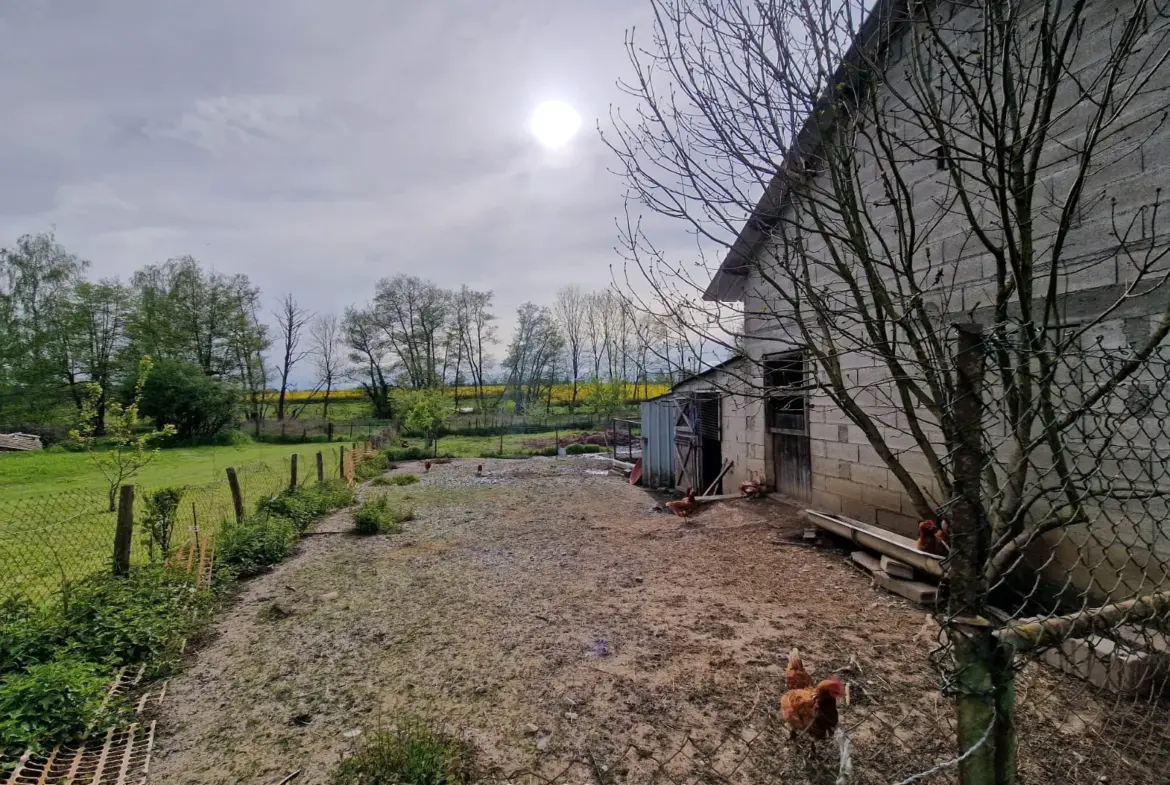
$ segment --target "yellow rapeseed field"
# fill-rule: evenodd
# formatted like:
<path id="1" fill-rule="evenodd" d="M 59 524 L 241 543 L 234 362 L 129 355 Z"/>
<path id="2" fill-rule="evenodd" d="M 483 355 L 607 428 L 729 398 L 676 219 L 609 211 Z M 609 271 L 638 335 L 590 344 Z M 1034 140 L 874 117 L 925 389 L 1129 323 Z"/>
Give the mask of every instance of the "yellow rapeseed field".
<path id="1" fill-rule="evenodd" d="M 625 383 L 624 394 L 627 402 L 636 402 L 661 395 L 669 390 L 669 384 L 639 384 Z M 572 401 L 572 384 L 558 384 L 553 387 L 552 397 L 554 405 L 566 405 Z M 362 400 L 366 396 L 361 389 L 334 390 L 331 394 L 331 400 L 337 402 Z M 444 391 L 450 397 L 454 398 L 457 390 L 459 399 L 472 399 L 476 393 L 472 386 L 462 386 L 458 388 L 448 386 Z M 321 392 L 313 395 L 311 391 L 292 391 L 287 394 L 286 399 L 291 402 L 302 402 L 311 397 L 321 400 Z M 488 385 L 484 387 L 484 395 L 489 398 L 498 397 L 504 392 L 504 385 Z M 591 391 L 588 384 L 579 384 L 577 399 L 578 403 L 588 403 Z M 272 392 L 268 394 L 268 401 L 275 401 L 278 393 Z"/>

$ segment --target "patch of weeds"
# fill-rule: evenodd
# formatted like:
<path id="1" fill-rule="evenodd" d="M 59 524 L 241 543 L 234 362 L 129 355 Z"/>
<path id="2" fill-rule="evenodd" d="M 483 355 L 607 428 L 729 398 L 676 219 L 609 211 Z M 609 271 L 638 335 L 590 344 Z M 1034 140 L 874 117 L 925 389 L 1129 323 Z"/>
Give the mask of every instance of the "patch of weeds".
<path id="1" fill-rule="evenodd" d="M 242 578 L 253 576 L 288 557 L 294 551 L 299 535 L 299 527 L 292 520 L 283 517 L 258 515 L 238 523 L 229 522 L 225 524 L 217 540 L 216 551 L 216 564 L 233 572 L 235 576 Z"/>
<path id="2" fill-rule="evenodd" d="M 274 496 L 261 500 L 256 509 L 262 515 L 279 517 L 292 521 L 301 532 L 319 518 L 331 511 L 352 503 L 354 496 L 353 491 L 346 483 L 339 481 L 329 481 L 310 487 L 299 487 L 294 490 L 286 490 Z"/>
<path id="3" fill-rule="evenodd" d="M 415 484 L 419 482 L 418 476 L 413 474 L 402 474 L 398 475 L 389 476 L 388 484 L 394 486 L 405 486 Z"/>
<path id="4" fill-rule="evenodd" d="M 0 687 L 0 759 L 19 754 L 28 745 L 44 750 L 56 744 L 75 740 L 87 730 L 108 724 L 116 719 L 119 707 L 115 700 L 103 706 L 112 676 L 111 670 L 89 662 L 65 659 L 31 666 L 26 671 L 8 676 Z"/>
<path id="5" fill-rule="evenodd" d="M 352 756 L 341 761 L 329 780 L 329 785 L 460 785 L 475 782 L 479 772 L 474 747 L 450 734 L 436 730 L 417 719 L 408 718 L 398 722 L 392 730 L 376 732 L 359 743 Z"/>
<path id="6" fill-rule="evenodd" d="M 288 618 L 293 615 L 292 611 L 285 608 L 278 603 L 265 603 L 259 610 L 257 614 L 258 619 L 262 622 L 276 622 Z"/>
<path id="7" fill-rule="evenodd" d="M 354 468 L 354 477 L 357 482 L 364 482 L 375 478 L 389 470 L 391 462 L 386 453 L 378 453 L 365 456 L 360 460 Z"/>
<path id="8" fill-rule="evenodd" d="M 388 475 L 383 474 L 376 477 L 370 482 L 371 486 L 379 487 L 392 486 L 398 484 L 394 482 L 394 478 Z"/>
<path id="9" fill-rule="evenodd" d="M 379 495 L 371 497 L 360 506 L 354 513 L 354 532 L 360 535 L 370 535 L 382 533 L 394 533 L 401 530 L 400 524 L 413 518 L 413 509 L 392 505 L 387 497 Z"/>
<path id="10" fill-rule="evenodd" d="M 567 455 L 596 454 L 603 451 L 604 447 L 594 444 L 583 444 L 575 443 L 568 445 L 565 449 Z"/>

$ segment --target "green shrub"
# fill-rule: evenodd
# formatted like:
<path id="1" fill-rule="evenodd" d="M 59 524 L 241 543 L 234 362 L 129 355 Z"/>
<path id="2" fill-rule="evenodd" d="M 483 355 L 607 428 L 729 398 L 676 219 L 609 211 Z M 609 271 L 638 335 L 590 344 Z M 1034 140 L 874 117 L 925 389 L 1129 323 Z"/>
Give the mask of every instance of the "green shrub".
<path id="1" fill-rule="evenodd" d="M 385 453 L 378 453 L 369 455 L 362 458 L 357 464 L 354 470 L 354 475 L 357 482 L 364 482 L 370 480 L 382 474 L 387 471 L 391 461 Z"/>
<path id="2" fill-rule="evenodd" d="M 432 729 L 418 720 L 408 719 L 399 722 L 394 730 L 374 733 L 360 743 L 353 755 L 340 763 L 329 780 L 330 785 L 461 785 L 474 782 L 478 774 L 474 747 L 449 734 Z"/>
<path id="3" fill-rule="evenodd" d="M 163 560 L 169 555 L 174 531 L 177 521 L 179 506 L 185 489 L 180 487 L 158 489 L 144 494 L 145 514 L 141 520 L 140 525 L 146 538 L 150 561 Z"/>
<path id="4" fill-rule="evenodd" d="M 288 518 L 270 515 L 259 515 L 238 523 L 227 523 L 217 539 L 216 556 L 217 564 L 229 570 L 238 577 L 250 577 L 281 561 L 293 552 L 299 536 L 299 525 Z"/>
<path id="5" fill-rule="evenodd" d="M 390 461 L 402 461 L 421 460 L 425 458 L 423 449 L 417 446 L 412 446 L 403 448 L 390 448 L 384 452 Z"/>
<path id="6" fill-rule="evenodd" d="M 55 606 L 39 607 L 20 598 L 12 597 L 0 602 L 0 674 L 15 672 L 36 664 L 46 662 L 52 659 L 57 648 L 63 643 L 65 635 L 59 609 Z"/>
<path id="7" fill-rule="evenodd" d="M 396 485 L 392 477 L 388 475 L 383 474 L 375 478 L 370 482 L 370 486 L 381 487 Z M 397 468 L 395 465 L 390 468 Z"/>
<path id="8" fill-rule="evenodd" d="M 287 490 L 259 502 L 257 509 L 259 514 L 284 518 L 290 520 L 302 531 L 319 518 L 331 511 L 349 505 L 353 500 L 353 491 L 346 483 L 339 481 L 328 481 L 311 487 L 299 487 L 294 490 Z"/>
<path id="9" fill-rule="evenodd" d="M 393 533 L 400 530 L 400 524 L 413 518 L 413 510 L 392 505 L 387 497 L 378 495 L 367 499 L 354 513 L 354 531 L 360 535 L 371 535 L 381 533 Z"/>
<path id="10" fill-rule="evenodd" d="M 395 486 L 405 486 L 418 483 L 419 479 L 417 475 L 411 474 L 403 474 L 399 475 L 394 475 L 389 478 L 389 484 Z"/>
<path id="11" fill-rule="evenodd" d="M 592 444 L 570 444 L 565 448 L 568 455 L 593 454 L 603 452 L 603 446 Z"/>
<path id="12" fill-rule="evenodd" d="M 103 572 L 94 574 L 72 588 L 60 614 L 64 641 L 70 655 L 115 667 L 127 664 L 150 663 L 153 670 L 165 670 L 177 657 L 182 641 L 203 622 L 214 605 L 214 598 L 207 588 L 198 586 L 193 577 L 180 570 L 161 565 L 137 567 L 125 578 Z"/>
<path id="13" fill-rule="evenodd" d="M 118 708 L 115 701 L 103 707 L 112 674 L 110 670 L 87 662 L 76 660 L 62 660 L 31 666 L 27 671 L 8 675 L 0 686 L 0 759 L 8 758 L 30 745 L 43 749 L 57 743 L 76 741 L 86 730 L 103 725 L 115 718 Z"/>

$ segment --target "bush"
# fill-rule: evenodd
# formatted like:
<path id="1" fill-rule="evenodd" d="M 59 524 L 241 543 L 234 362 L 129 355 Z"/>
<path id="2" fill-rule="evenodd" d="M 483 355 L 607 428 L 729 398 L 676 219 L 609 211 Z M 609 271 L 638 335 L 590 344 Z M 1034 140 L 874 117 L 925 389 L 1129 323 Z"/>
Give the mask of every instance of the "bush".
<path id="1" fill-rule="evenodd" d="M 184 440 L 212 438 L 230 428 L 235 423 L 237 408 L 237 393 L 217 380 L 206 375 L 200 367 L 184 362 L 170 360 L 157 362 L 143 385 L 140 412 L 154 419 L 159 429 L 165 424 L 175 425 L 177 438 Z"/>
<path id="2" fill-rule="evenodd" d="M 281 561 L 293 552 L 299 536 L 299 526 L 288 518 L 265 515 L 259 515 L 239 523 L 229 523 L 225 525 L 218 538 L 216 550 L 216 564 L 230 570 L 238 577 L 250 577 Z"/>
<path id="3" fill-rule="evenodd" d="M 103 706 L 112 676 L 111 670 L 87 662 L 74 660 L 61 660 L 29 667 L 27 671 L 7 676 L 0 688 L 0 760 L 21 752 L 23 748 L 31 744 L 43 749 L 57 743 L 74 741 L 90 729 L 114 720 L 118 708 L 115 701 Z"/>
<path id="4" fill-rule="evenodd" d="M 604 448 L 602 446 L 593 444 L 575 444 L 568 445 L 565 449 L 567 455 L 593 454 L 602 452 Z"/>
<path id="5" fill-rule="evenodd" d="M 382 474 L 374 478 L 370 483 L 371 486 L 380 487 L 391 486 L 396 485 L 394 478 L 386 474 Z M 390 470 L 396 469 L 397 465 L 391 464 L 390 466 Z"/>
<path id="6" fill-rule="evenodd" d="M 353 500 L 353 491 L 346 483 L 339 481 L 328 481 L 311 487 L 299 487 L 294 490 L 287 490 L 259 502 L 257 508 L 258 514 L 283 518 L 293 522 L 300 531 L 304 530 L 316 520 L 331 511 L 349 505 Z"/>
<path id="7" fill-rule="evenodd" d="M 387 454 L 382 453 L 365 456 L 359 461 L 354 470 L 355 481 L 364 482 L 372 479 L 380 475 L 389 470 L 390 460 Z"/>
<path id="8" fill-rule="evenodd" d="M 159 560 L 164 560 L 169 554 L 174 531 L 177 521 L 179 505 L 185 490 L 181 487 L 159 489 L 145 494 L 145 514 L 142 518 L 140 525 L 146 537 L 149 556 L 152 563 L 156 561 L 156 555 Z"/>
<path id="9" fill-rule="evenodd" d="M 422 460 L 426 457 L 422 448 L 415 446 L 408 447 L 390 448 L 384 452 L 390 461 L 401 461 Z"/>
<path id="10" fill-rule="evenodd" d="M 375 496 L 362 504 L 354 513 L 354 531 L 360 535 L 371 535 L 381 533 L 393 533 L 400 530 L 400 524 L 413 518 L 413 511 L 408 508 L 392 506 L 388 498 L 384 496 Z"/>
<path id="11" fill-rule="evenodd" d="M 402 474 L 398 475 L 389 476 L 388 483 L 393 486 L 405 486 L 415 484 L 419 482 L 418 476 L 413 474 Z"/>
<path id="12" fill-rule="evenodd" d="M 39 607 L 20 598 L 11 597 L 0 603 L 0 674 L 23 670 L 33 665 L 50 661 L 58 647 L 63 643 L 65 635 L 59 609 L 54 606 Z"/>
<path id="13" fill-rule="evenodd" d="M 204 621 L 214 604 L 214 598 L 207 587 L 198 587 L 193 577 L 180 570 L 162 565 L 135 568 L 127 577 L 118 577 L 108 573 L 96 573 L 72 588 L 60 613 L 64 643 L 71 655 L 115 667 L 128 664 L 149 663 L 155 671 L 165 670 L 177 658 L 182 641 Z"/>
<path id="14" fill-rule="evenodd" d="M 461 785 L 474 782 L 478 775 L 474 748 L 454 736 L 432 729 L 418 720 L 408 719 L 399 722 L 394 730 L 375 733 L 363 741 L 353 755 L 340 763 L 330 779 L 330 785 Z"/>

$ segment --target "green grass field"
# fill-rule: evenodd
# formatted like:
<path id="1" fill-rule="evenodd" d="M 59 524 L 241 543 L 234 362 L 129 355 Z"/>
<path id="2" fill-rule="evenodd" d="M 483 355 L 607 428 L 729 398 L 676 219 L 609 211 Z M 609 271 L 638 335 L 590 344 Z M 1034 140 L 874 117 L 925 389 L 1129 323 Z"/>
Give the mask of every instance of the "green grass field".
<path id="1" fill-rule="evenodd" d="M 336 456 L 338 444 L 306 444 L 300 445 L 250 444 L 242 447 L 229 446 L 165 449 L 130 482 L 146 488 L 181 485 L 202 485 L 222 480 L 226 468 L 261 462 L 284 462 L 291 454 L 300 453 L 302 461 L 310 461 L 319 449 L 333 456 L 332 470 L 336 472 Z M 41 452 L 0 453 L 0 503 L 29 498 L 83 490 L 100 490 L 106 487 L 105 479 L 84 453 Z"/>
<path id="2" fill-rule="evenodd" d="M 57 595 L 63 580 L 73 580 L 110 565 L 117 516 L 108 511 L 107 486 L 103 477 L 84 453 L 42 452 L 0 454 L 0 564 L 7 566 L 0 574 L 0 598 L 19 593 L 39 603 Z M 338 450 L 343 443 L 290 445 L 254 444 L 238 446 L 162 449 L 156 458 L 130 481 L 137 486 L 136 522 L 143 518 L 142 497 L 146 492 L 169 486 L 185 486 L 174 543 L 190 540 L 197 525 L 200 534 L 214 535 L 234 511 L 225 469 L 233 466 L 238 472 L 246 507 L 250 512 L 261 498 L 278 492 L 288 486 L 290 455 L 299 454 L 299 479 L 302 483 L 316 483 L 315 454 L 323 452 L 326 478 L 339 477 Z M 498 452 L 500 437 L 449 436 L 439 440 L 438 452 L 468 459 Z M 504 436 L 503 455 L 516 458 L 534 449 L 553 446 L 555 434 L 551 432 Z M 132 542 L 132 561 L 142 564 L 150 559 L 142 529 L 136 528 Z M 421 439 L 409 439 L 408 445 L 422 447 Z M 579 432 L 559 432 L 562 440 Z"/>

